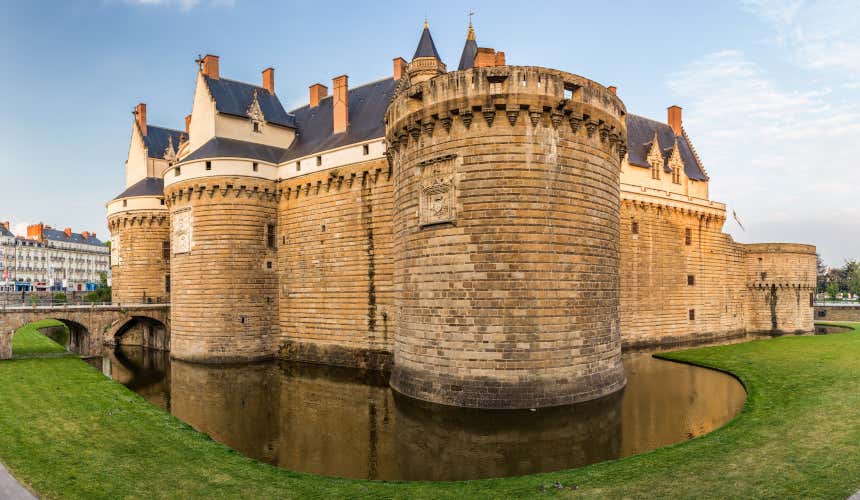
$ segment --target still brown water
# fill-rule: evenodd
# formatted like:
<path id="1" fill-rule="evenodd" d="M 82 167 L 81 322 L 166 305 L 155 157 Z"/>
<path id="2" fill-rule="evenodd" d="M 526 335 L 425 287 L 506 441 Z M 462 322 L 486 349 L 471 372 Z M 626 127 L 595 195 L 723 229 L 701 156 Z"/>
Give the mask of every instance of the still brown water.
<path id="1" fill-rule="evenodd" d="M 90 361 L 96 368 L 187 423 L 245 455 L 291 470 L 335 476 L 391 480 L 456 480 L 509 476 L 560 470 L 636 454 L 705 434 L 731 420 L 744 405 L 745 391 L 733 377 L 711 370 L 654 359 L 648 354 L 627 355 L 624 361 L 629 383 L 624 390 L 607 398 L 572 406 L 531 411 L 480 411 L 424 404 L 392 393 L 384 375 L 339 368 L 279 362 L 230 366 L 197 365 L 169 359 L 169 353 L 133 347 L 120 347 Z"/>

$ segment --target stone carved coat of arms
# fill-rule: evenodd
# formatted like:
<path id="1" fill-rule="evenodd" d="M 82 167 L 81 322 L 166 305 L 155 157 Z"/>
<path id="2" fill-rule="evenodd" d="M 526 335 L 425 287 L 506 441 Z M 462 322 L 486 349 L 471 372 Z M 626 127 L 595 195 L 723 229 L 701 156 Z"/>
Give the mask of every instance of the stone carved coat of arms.
<path id="1" fill-rule="evenodd" d="M 192 245 L 192 230 L 193 222 L 191 208 L 186 208 L 173 213 L 171 222 L 172 228 L 172 236 L 173 254 L 184 253 L 190 252 Z"/>
<path id="2" fill-rule="evenodd" d="M 456 205 L 455 166 L 457 159 L 456 155 L 449 155 L 422 162 L 418 165 L 419 169 L 419 222 L 421 226 L 453 222 L 456 218 Z"/>

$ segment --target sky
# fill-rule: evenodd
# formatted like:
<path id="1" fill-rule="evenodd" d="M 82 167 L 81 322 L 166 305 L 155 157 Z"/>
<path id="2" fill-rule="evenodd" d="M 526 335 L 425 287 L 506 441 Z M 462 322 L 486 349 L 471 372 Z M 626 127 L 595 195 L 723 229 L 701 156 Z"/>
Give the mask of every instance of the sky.
<path id="1" fill-rule="evenodd" d="M 219 54 L 222 76 L 257 83 L 263 68 L 276 67 L 275 91 L 289 110 L 308 102 L 308 86 L 318 81 L 330 87 L 332 77 L 348 73 L 352 86 L 390 76 L 393 57 L 411 58 L 426 16 L 441 56 L 450 68 L 458 64 L 471 8 L 479 45 L 505 51 L 508 64 L 546 66 L 579 74 L 606 85 L 615 85 L 630 113 L 665 121 L 668 105 L 683 106 L 684 124 L 710 176 L 710 198 L 729 205 L 725 231 L 741 242 L 802 242 L 816 245 L 826 264 L 836 266 L 860 256 L 860 209 L 856 185 L 860 163 L 860 0 L 763 0 L 608 2 L 473 0 L 469 2 L 313 2 L 229 0 L 65 0 L 61 2 L 3 0 L 0 11 L 0 217 L 19 229 L 34 222 L 107 236 L 104 204 L 124 189 L 124 162 L 127 156 L 134 104 L 147 102 L 148 123 L 180 129 L 191 109 L 197 54 Z M 734 210 L 744 229 L 730 217 Z"/>

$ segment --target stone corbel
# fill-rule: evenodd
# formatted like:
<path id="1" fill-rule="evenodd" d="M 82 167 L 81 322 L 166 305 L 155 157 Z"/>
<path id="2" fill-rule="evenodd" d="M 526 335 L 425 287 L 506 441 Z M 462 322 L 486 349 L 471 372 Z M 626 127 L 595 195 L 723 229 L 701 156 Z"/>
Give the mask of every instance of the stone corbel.
<path id="1" fill-rule="evenodd" d="M 450 114 L 446 113 L 442 113 L 441 115 L 440 113 L 439 119 L 446 133 L 449 133 L 451 128 L 452 120 Z"/>
<path id="2" fill-rule="evenodd" d="M 515 126 L 517 120 L 520 113 L 520 108 L 516 105 L 508 105 L 506 108 L 506 115 L 511 126 Z"/>
<path id="3" fill-rule="evenodd" d="M 462 109 L 459 113 L 465 127 L 468 129 L 470 128 L 473 118 L 473 113 L 471 109 Z"/>
<path id="4" fill-rule="evenodd" d="M 551 122 L 554 129 L 558 129 L 561 123 L 564 116 L 562 112 L 555 110 L 554 109 L 551 113 L 550 118 L 551 116 Z"/>
<path id="5" fill-rule="evenodd" d="M 529 117 L 533 127 L 536 127 L 540 121 L 542 116 L 542 112 L 538 111 L 529 111 Z"/>
<path id="6" fill-rule="evenodd" d="M 496 111 L 495 107 L 491 106 L 486 106 L 482 108 L 482 114 L 486 122 L 488 127 L 492 127 L 493 122 L 496 115 Z"/>

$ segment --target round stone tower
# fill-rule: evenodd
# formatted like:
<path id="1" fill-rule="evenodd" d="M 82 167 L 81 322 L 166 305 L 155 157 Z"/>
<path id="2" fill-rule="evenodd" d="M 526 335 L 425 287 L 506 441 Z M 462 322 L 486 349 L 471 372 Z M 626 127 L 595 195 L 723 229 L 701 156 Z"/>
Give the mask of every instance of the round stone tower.
<path id="1" fill-rule="evenodd" d="M 196 159 L 179 163 L 165 173 L 165 192 L 171 220 L 171 267 L 172 289 L 171 312 L 171 357 L 194 362 L 213 363 L 247 361 L 272 357 L 271 341 L 277 315 L 277 217 L 274 184 L 276 165 L 248 159 Z"/>
<path id="2" fill-rule="evenodd" d="M 570 404 L 611 394 L 626 385 L 619 334 L 619 264 L 620 162 L 626 151 L 625 106 L 612 91 L 583 77 L 547 68 L 504 66 L 503 55 L 478 51 L 473 68 L 447 73 L 441 63 L 428 70 L 429 57 L 414 59 L 393 97 L 386 116 L 386 137 L 394 174 L 395 283 L 398 290 L 399 312 L 394 341 L 394 366 L 390 386 L 407 396 L 437 403 L 476 408 L 531 408 Z"/>
<path id="3" fill-rule="evenodd" d="M 169 221 L 168 212 L 164 202 L 162 180 L 155 178 L 145 178 L 107 204 L 108 224 L 111 235 L 111 255 L 112 299 L 113 303 L 132 303 L 169 302 L 170 297 L 169 268 Z"/>
<path id="4" fill-rule="evenodd" d="M 751 332 L 775 334 L 809 332 L 814 331 L 813 305 L 817 274 L 816 247 L 811 245 L 784 243 L 743 244 L 746 251 L 746 272 L 747 286 L 750 296 L 747 302 L 747 329 Z"/>

